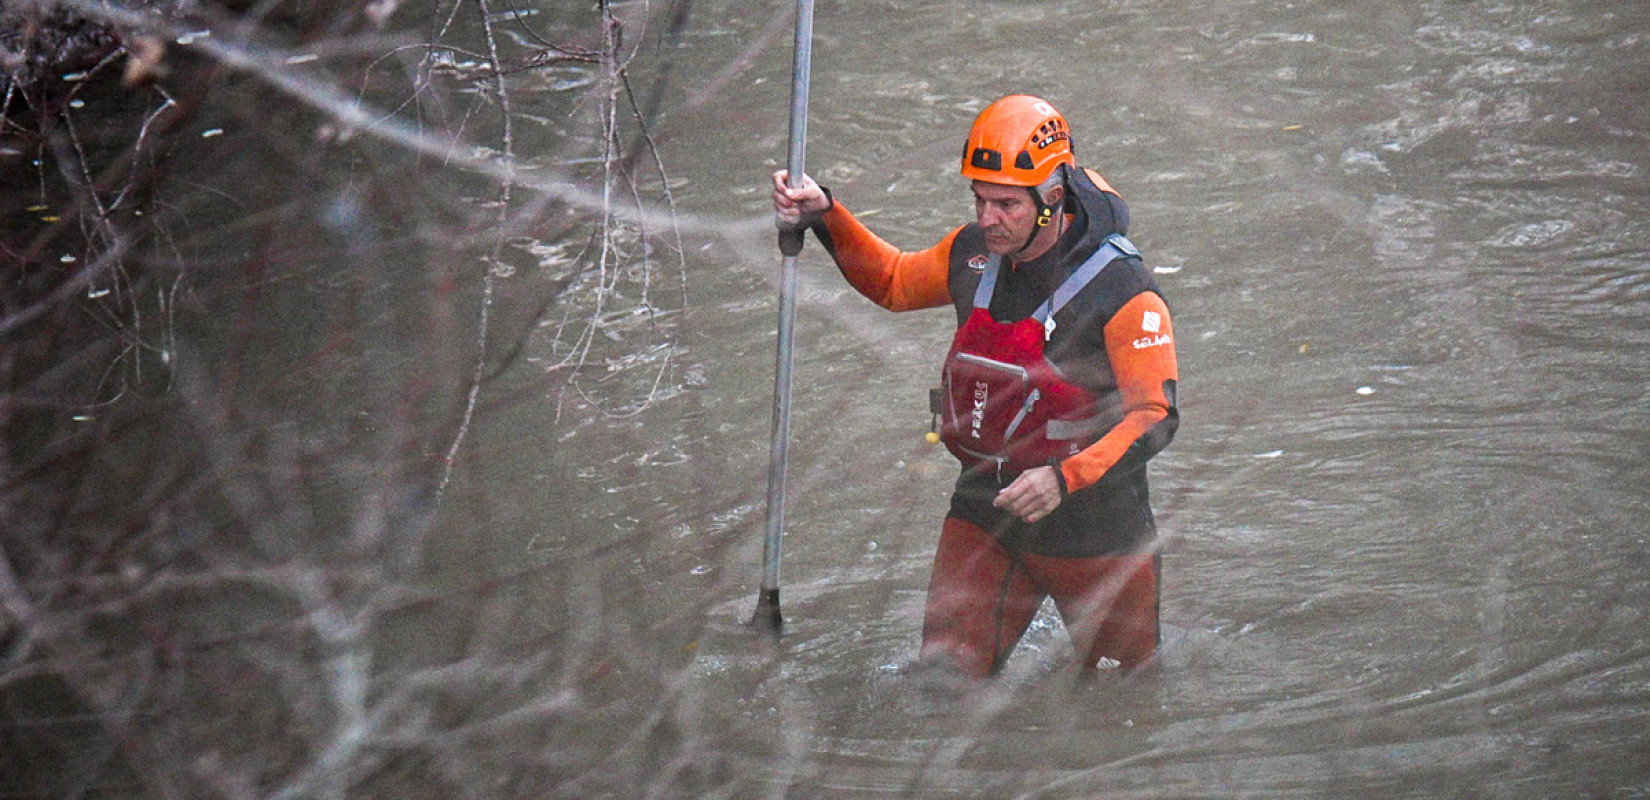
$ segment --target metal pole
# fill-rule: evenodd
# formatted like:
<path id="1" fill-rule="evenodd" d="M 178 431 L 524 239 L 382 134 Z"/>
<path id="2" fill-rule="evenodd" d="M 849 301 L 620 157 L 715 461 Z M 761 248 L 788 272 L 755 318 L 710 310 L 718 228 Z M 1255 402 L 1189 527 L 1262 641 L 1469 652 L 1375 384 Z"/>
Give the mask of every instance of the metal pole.
<path id="1" fill-rule="evenodd" d="M 784 489 L 791 410 L 795 307 L 798 282 L 796 256 L 801 251 L 804 230 L 799 227 L 779 231 L 779 245 L 782 255 L 773 419 L 768 484 L 766 530 L 763 579 L 752 624 L 775 635 L 779 633 L 783 625 L 779 596 L 780 556 L 784 522 Z M 810 75 L 813 10 L 813 0 L 798 0 L 794 54 L 788 166 L 788 186 L 800 187 L 805 171 L 806 134 Z"/>

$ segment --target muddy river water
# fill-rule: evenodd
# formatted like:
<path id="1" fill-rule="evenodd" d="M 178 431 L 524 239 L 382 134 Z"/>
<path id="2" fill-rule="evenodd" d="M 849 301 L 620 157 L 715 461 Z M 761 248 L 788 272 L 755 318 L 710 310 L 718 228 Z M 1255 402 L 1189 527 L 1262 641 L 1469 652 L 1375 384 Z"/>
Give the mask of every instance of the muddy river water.
<path id="1" fill-rule="evenodd" d="M 927 443 L 926 395 L 951 334 L 949 311 L 889 315 L 853 294 L 813 242 L 803 254 L 783 582 L 786 634 L 774 645 L 746 630 L 759 575 L 779 258 L 766 227 L 766 176 L 784 157 L 790 59 L 785 21 L 773 47 L 751 50 L 782 4 L 696 3 L 675 49 L 676 90 L 663 96 L 660 153 L 678 209 L 703 220 L 756 221 L 736 234 L 685 227 L 681 314 L 660 358 L 658 400 L 633 413 L 550 393 L 479 416 L 430 549 L 460 574 L 530 574 L 507 590 L 526 627 L 549 631 L 555 673 L 573 698 L 614 713 L 535 740 L 532 757 L 564 771 L 634 769 L 637 797 L 1302 797 L 1650 797 L 1650 191 L 1650 5 L 1632 2 L 1162 2 L 914 3 L 843 0 L 818 6 L 808 163 L 813 174 L 892 243 L 917 250 L 971 217 L 955 158 L 972 115 L 998 95 L 1026 91 L 1051 98 L 1072 121 L 1079 160 L 1103 173 L 1131 204 L 1132 230 L 1175 315 L 1183 425 L 1150 472 L 1164 545 L 1164 654 L 1149 675 L 1077 679 L 1058 619 L 1044 612 L 999 680 L 962 700 L 935 699 L 904 671 L 916 648 L 928 568 L 954 465 Z M 522 383 L 558 358 L 543 337 L 518 365 Z"/>

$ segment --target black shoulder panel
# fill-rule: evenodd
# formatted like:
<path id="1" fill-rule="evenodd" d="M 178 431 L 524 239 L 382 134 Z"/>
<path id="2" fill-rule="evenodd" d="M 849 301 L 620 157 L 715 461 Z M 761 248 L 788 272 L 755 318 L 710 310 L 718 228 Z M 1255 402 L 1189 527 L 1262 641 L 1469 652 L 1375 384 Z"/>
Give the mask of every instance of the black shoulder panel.
<path id="1" fill-rule="evenodd" d="M 977 223 L 969 223 L 954 238 L 949 255 L 948 288 L 957 313 L 959 326 L 971 312 L 974 294 L 983 268 L 983 259 L 989 255 L 984 243 L 984 236 Z"/>
<path id="2" fill-rule="evenodd" d="M 1092 303 L 1087 313 L 1107 322 L 1129 301 L 1143 292 L 1161 294 L 1153 277 L 1139 257 L 1125 257 L 1113 261 L 1079 296 L 1078 302 Z"/>

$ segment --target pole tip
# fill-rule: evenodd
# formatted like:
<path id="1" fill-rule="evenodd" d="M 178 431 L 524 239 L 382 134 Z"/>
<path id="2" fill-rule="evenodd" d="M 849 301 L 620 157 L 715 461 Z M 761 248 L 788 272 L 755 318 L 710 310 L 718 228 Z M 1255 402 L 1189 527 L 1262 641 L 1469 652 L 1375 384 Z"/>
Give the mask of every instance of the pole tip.
<path id="1" fill-rule="evenodd" d="M 781 633 L 783 622 L 779 600 L 779 592 L 777 588 L 763 590 L 759 595 L 756 610 L 750 624 L 758 630 L 777 637 Z"/>

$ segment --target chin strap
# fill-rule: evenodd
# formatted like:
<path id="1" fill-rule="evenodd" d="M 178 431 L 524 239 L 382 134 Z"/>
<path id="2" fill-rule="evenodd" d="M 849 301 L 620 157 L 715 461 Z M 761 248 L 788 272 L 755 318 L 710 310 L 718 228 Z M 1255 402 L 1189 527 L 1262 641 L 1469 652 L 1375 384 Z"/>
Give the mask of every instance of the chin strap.
<path id="1" fill-rule="evenodd" d="M 1033 242 L 1042 230 L 1050 224 L 1059 209 L 1055 206 L 1047 204 L 1039 193 L 1036 186 L 1027 187 L 1034 206 L 1038 209 L 1038 213 L 1035 224 L 1021 248 L 1016 251 L 1015 255 L 1022 253 L 1031 246 Z M 1065 198 L 1070 195 L 1068 164 L 1059 164 L 1057 169 L 1061 178 L 1061 184 L 1065 189 L 1060 202 L 1062 207 L 1065 202 Z"/>
<path id="2" fill-rule="evenodd" d="M 1031 246 L 1036 237 L 1050 224 L 1057 209 L 1053 206 L 1047 204 L 1038 192 L 1036 187 L 1027 187 L 1034 204 L 1038 209 L 1038 213 L 1035 224 L 1021 248 L 1016 251 L 1015 255 L 1022 253 Z"/>

